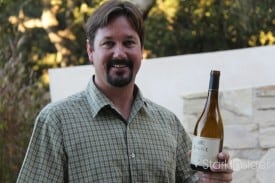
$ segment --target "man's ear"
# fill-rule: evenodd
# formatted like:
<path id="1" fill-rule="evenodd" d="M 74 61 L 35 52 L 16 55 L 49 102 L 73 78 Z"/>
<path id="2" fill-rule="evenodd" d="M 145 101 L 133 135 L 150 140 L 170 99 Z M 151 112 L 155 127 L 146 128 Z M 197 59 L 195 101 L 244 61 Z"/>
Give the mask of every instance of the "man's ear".
<path id="1" fill-rule="evenodd" d="M 86 47 L 89 60 L 92 65 L 93 63 L 93 49 L 90 44 L 88 39 L 86 42 Z"/>

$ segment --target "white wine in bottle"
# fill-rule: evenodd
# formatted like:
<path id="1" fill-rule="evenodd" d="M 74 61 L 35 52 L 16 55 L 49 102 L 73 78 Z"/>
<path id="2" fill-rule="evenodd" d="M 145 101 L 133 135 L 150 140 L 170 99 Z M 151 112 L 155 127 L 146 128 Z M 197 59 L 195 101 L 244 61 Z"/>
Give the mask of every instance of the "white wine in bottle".
<path id="1" fill-rule="evenodd" d="M 209 86 L 207 99 L 202 113 L 199 118 L 195 126 L 194 133 L 192 139 L 191 167 L 193 169 L 201 171 L 211 171 L 210 168 L 211 165 L 218 162 L 217 156 L 220 151 L 221 153 L 223 146 L 223 141 L 224 137 L 223 128 L 223 124 L 219 108 L 218 100 L 220 71 L 212 70 L 210 76 Z"/>

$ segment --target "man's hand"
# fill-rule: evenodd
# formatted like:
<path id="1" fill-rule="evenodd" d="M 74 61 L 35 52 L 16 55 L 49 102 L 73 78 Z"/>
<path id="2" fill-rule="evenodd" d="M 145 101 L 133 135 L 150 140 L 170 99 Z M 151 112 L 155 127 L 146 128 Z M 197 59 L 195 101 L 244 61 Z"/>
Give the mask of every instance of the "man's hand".
<path id="1" fill-rule="evenodd" d="M 232 177 L 233 169 L 230 167 L 229 162 L 229 154 L 225 152 L 222 152 L 218 154 L 218 158 L 219 162 L 214 164 L 211 167 L 211 171 L 213 172 L 198 172 L 199 178 L 199 183 L 229 183 L 232 181 Z"/>

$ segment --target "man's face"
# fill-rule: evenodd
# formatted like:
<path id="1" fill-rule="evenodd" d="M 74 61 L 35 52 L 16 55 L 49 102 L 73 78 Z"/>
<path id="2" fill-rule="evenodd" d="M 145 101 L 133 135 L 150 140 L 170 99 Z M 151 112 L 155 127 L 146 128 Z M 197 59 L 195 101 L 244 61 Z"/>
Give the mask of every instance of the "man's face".
<path id="1" fill-rule="evenodd" d="M 103 89 L 110 86 L 115 87 L 122 87 L 126 86 L 130 84 L 134 84 L 135 77 L 140 67 L 142 56 L 143 49 L 142 49 L 139 37 L 135 30 L 131 26 L 127 19 L 123 16 L 119 16 L 111 21 L 108 25 L 104 27 L 97 30 L 96 35 L 94 40 L 93 49 L 88 43 L 88 52 L 90 61 L 94 64 L 95 72 L 95 81 L 98 86 Z"/>

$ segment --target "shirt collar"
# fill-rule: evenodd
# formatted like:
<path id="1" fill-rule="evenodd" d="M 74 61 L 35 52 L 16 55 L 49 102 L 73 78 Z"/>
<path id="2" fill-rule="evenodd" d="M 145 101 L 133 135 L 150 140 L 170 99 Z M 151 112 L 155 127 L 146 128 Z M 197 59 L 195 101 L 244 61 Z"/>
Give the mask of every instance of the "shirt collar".
<path id="1" fill-rule="evenodd" d="M 113 105 L 111 101 L 98 89 L 94 82 L 94 75 L 89 81 L 85 91 L 87 99 L 91 109 L 92 115 L 94 117 L 96 116 L 101 109 L 107 106 L 108 106 L 112 107 Z M 135 97 L 133 104 L 131 113 L 137 114 L 136 113 L 144 106 L 146 106 L 146 100 L 142 95 L 136 84 L 134 93 Z"/>

